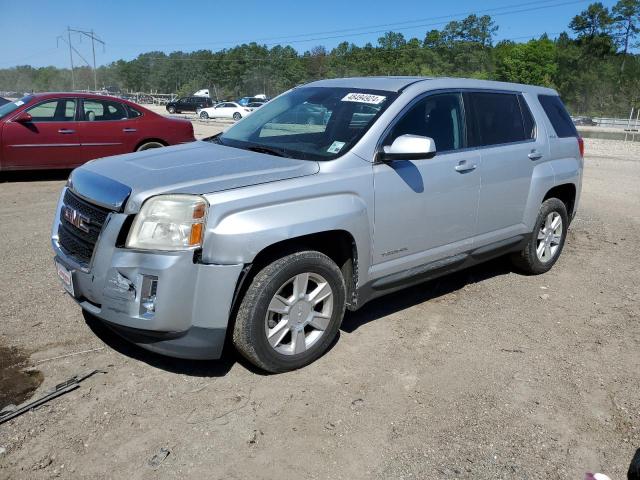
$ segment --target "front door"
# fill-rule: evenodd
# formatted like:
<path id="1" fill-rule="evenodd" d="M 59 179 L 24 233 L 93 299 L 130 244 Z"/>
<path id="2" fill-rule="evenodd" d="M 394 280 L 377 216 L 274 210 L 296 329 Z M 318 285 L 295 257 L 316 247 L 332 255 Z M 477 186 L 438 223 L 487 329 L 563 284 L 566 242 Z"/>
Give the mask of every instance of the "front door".
<path id="1" fill-rule="evenodd" d="M 392 273 L 454 255 L 469 249 L 476 225 L 477 207 L 480 185 L 480 157 L 477 151 L 466 149 L 466 134 L 462 96 L 457 92 L 428 95 L 416 101 L 400 118 L 383 141 L 383 145 L 390 145 L 399 135 L 410 134 L 431 137 L 435 142 L 437 154 L 431 159 L 374 164 L 375 213 L 373 267 L 377 276 Z"/>
<path id="2" fill-rule="evenodd" d="M 10 121 L 5 123 L 2 134 L 2 147 L 4 151 L 4 159 L 3 166 L 12 169 L 58 168 L 71 168 L 81 164 L 80 149 L 80 143 L 75 119 L 77 99 L 69 98 L 63 99 L 52 99 L 43 101 L 26 110 L 32 117 L 32 122 L 22 122 Z"/>

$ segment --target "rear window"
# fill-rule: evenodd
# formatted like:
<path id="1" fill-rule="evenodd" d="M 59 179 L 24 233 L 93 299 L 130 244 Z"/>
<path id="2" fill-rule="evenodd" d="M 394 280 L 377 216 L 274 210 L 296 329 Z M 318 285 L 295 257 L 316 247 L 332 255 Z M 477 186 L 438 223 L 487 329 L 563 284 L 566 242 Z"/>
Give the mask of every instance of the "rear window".
<path id="1" fill-rule="evenodd" d="M 527 121 L 530 125 L 525 126 L 525 121 L 520 106 L 519 95 L 515 93 L 473 92 L 468 95 L 469 104 L 468 108 L 475 130 L 470 137 L 471 146 L 487 146 L 504 144 L 530 140 L 532 136 L 533 127 L 531 118 Z"/>
<path id="2" fill-rule="evenodd" d="M 538 98 L 557 135 L 559 138 L 576 137 L 579 135 L 571 119 L 559 97 L 554 95 L 539 95 Z"/>

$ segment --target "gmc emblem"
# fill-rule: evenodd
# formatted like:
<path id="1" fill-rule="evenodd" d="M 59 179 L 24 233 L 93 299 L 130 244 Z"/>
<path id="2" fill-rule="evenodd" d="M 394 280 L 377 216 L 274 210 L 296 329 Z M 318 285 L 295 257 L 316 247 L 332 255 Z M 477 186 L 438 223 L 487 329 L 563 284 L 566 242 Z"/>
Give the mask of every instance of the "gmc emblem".
<path id="1" fill-rule="evenodd" d="M 63 206 L 63 212 L 64 218 L 70 223 L 77 228 L 89 234 L 89 229 L 90 219 L 71 207 Z"/>

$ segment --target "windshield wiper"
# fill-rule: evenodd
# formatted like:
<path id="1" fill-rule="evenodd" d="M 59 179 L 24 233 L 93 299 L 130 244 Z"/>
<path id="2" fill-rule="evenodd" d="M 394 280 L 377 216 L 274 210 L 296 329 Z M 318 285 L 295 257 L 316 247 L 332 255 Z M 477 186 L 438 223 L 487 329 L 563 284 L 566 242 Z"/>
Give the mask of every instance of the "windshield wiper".
<path id="1" fill-rule="evenodd" d="M 273 148 L 260 145 L 250 145 L 252 146 L 243 147 L 249 150 L 256 152 L 268 154 L 277 156 L 282 157 L 290 158 L 290 156 L 283 150 Z"/>

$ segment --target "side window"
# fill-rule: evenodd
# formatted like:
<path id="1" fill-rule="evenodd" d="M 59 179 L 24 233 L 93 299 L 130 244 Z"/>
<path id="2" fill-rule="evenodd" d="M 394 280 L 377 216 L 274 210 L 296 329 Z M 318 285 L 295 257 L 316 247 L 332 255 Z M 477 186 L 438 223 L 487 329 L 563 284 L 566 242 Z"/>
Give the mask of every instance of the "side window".
<path id="1" fill-rule="evenodd" d="M 76 102 L 72 99 L 62 99 L 60 100 L 54 100 L 41 103 L 27 110 L 27 111 L 32 117 L 34 122 L 50 122 L 71 121 L 75 121 L 75 110 Z"/>
<path id="2" fill-rule="evenodd" d="M 96 101 L 84 100 L 83 105 L 84 119 L 88 121 L 94 121 L 102 118 L 104 114 L 104 108 L 102 104 Z"/>
<path id="3" fill-rule="evenodd" d="M 550 95 L 539 95 L 538 98 L 558 137 L 563 138 L 578 136 L 577 131 L 573 123 L 562 102 L 558 96 Z"/>
<path id="4" fill-rule="evenodd" d="M 535 121 L 527 103 L 523 96 L 519 94 L 518 98 L 523 119 L 525 138 L 528 139 L 536 139 L 536 128 Z"/>
<path id="5" fill-rule="evenodd" d="M 391 132 L 384 141 L 384 145 L 391 145 L 396 138 L 402 135 L 409 134 L 430 137 L 434 140 L 437 152 L 444 152 L 464 148 L 464 132 L 461 95 L 457 93 L 448 93 L 427 96 L 416 103 L 394 126 Z"/>
<path id="6" fill-rule="evenodd" d="M 522 141 L 532 138 L 525 134 L 525 128 L 517 93 L 474 92 L 469 94 L 469 102 L 468 111 L 475 124 L 475 134 L 472 146 L 483 146 L 498 145 Z"/>
<path id="7" fill-rule="evenodd" d="M 142 113 L 136 109 L 128 105 L 126 105 L 126 108 L 128 112 L 128 117 L 131 119 L 139 117 L 143 114 Z"/>
<path id="8" fill-rule="evenodd" d="M 127 119 L 128 115 L 124 105 L 118 102 L 111 101 L 89 100 L 84 100 L 83 103 L 84 118 L 88 121 L 114 121 Z"/>

